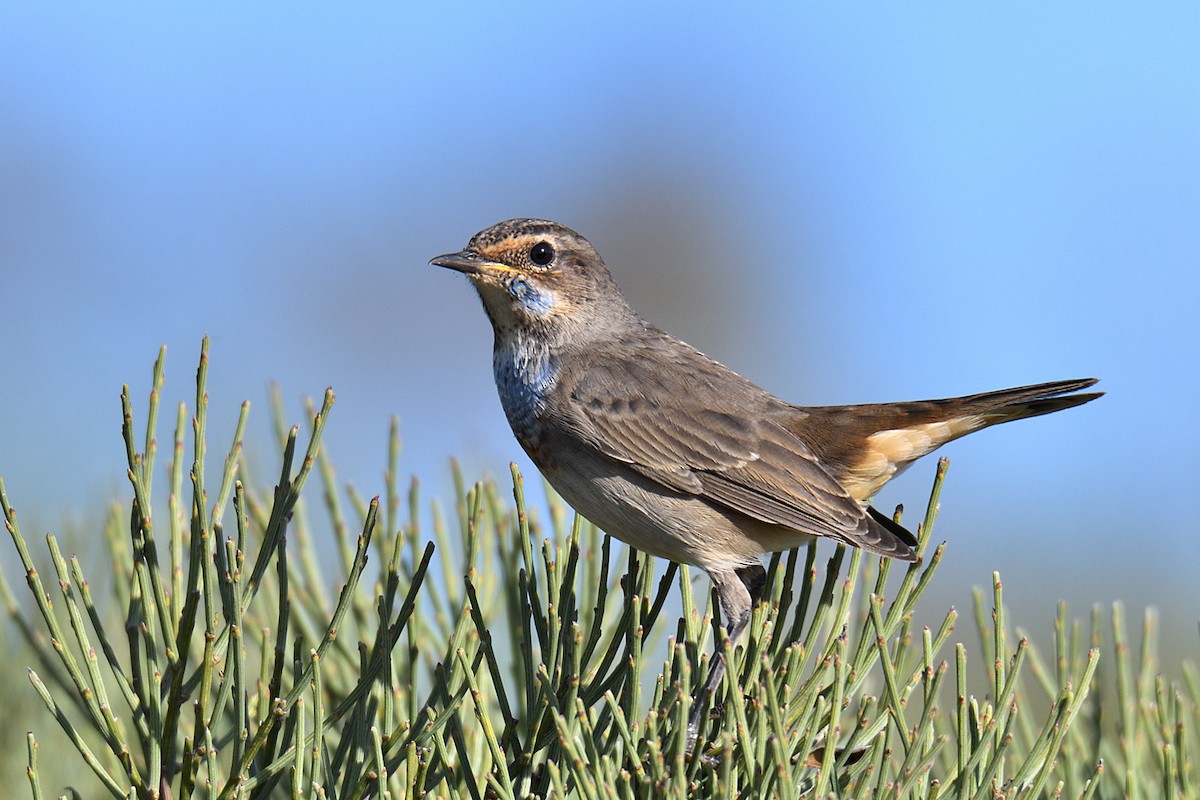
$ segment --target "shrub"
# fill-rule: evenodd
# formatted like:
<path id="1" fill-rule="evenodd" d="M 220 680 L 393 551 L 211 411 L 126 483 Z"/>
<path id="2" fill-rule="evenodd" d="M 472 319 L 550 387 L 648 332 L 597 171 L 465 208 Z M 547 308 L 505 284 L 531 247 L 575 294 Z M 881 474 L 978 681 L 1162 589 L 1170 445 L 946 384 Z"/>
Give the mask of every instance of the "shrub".
<path id="1" fill-rule="evenodd" d="M 978 656 L 953 640 L 957 618 L 952 609 L 935 628 L 914 628 L 913 608 L 937 571 L 943 546 L 929 548 L 946 461 L 941 461 L 920 535 L 922 562 L 901 566 L 838 546 L 820 566 L 816 545 L 772 557 L 766 601 L 757 608 L 743 646 L 731 650 L 716 622 L 714 598 L 694 594 L 688 568 L 659 564 L 613 541 L 551 499 L 547 526 L 528 514 L 522 476 L 513 468 L 512 504 L 490 482 L 458 487 L 452 523 L 435 511 L 430 532 L 422 527 L 418 484 L 401 497 L 395 427 L 384 501 L 342 492 L 319 446 L 334 394 L 312 411 L 303 449 L 299 427 L 281 429 L 283 471 L 274 489 L 260 492 L 238 481 L 248 406 L 243 405 L 232 446 L 211 484 L 206 441 L 208 340 L 202 345 L 194 411 L 178 406 L 165 509 L 151 502 L 165 352 L 156 362 L 143 437 L 137 437 L 128 387 L 123 394 L 124 434 L 133 500 L 109 518 L 106 537 L 114 573 L 110 597 L 94 598 L 82 565 L 46 536 L 53 579 L 42 579 L 0 483 L 4 516 L 37 608 L 21 610 L 7 585 L 0 588 L 37 664 L 28 674 L 38 694 L 96 780 L 86 795 L 137 798 L 583 797 L 1196 797 L 1198 673 L 1187 665 L 1185 687 L 1155 676 L 1152 628 L 1147 628 L 1140 665 L 1132 661 L 1120 605 L 1111 616 L 1115 693 L 1100 691 L 1102 617 L 1093 612 L 1089 631 L 1059 607 L 1050 657 L 1009 631 L 998 575 L 988 602 L 977 596 Z M 310 479 L 319 481 L 338 559 L 321 558 L 301 495 Z M 696 697 L 713 647 L 723 647 L 732 666 L 715 698 Z M 693 752 L 688 750 L 687 721 L 694 701 L 710 705 Z M 43 797 L 41 761 L 30 733 L 28 774 L 34 798 Z M 327 593 L 333 570 L 342 585 Z"/>

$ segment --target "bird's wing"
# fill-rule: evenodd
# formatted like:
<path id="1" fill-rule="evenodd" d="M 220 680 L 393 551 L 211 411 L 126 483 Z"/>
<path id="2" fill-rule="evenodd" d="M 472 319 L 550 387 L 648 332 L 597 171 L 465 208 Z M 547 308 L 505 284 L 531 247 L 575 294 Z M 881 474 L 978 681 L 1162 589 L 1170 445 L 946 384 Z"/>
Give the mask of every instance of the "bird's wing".
<path id="1" fill-rule="evenodd" d="M 806 534 L 831 537 L 868 550 L 900 558 L 914 559 L 912 535 L 882 515 L 860 506 L 822 466 L 810 448 L 779 421 L 795 411 L 746 380 L 689 347 L 672 341 L 673 346 L 596 360 L 569 387 L 572 413 L 577 417 L 577 428 L 591 445 L 671 489 L 698 496 L 764 522 L 784 526 Z"/>

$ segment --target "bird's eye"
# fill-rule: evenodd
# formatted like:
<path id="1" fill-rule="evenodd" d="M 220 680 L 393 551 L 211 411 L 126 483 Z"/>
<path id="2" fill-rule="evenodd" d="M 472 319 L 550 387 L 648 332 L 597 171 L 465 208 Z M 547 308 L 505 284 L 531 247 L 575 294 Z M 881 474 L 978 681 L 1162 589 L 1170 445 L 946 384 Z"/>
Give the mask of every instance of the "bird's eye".
<path id="1" fill-rule="evenodd" d="M 555 255 L 553 247 L 547 242 L 541 241 L 534 245 L 530 251 L 530 259 L 532 263 L 538 266 L 545 266 L 551 263 Z"/>

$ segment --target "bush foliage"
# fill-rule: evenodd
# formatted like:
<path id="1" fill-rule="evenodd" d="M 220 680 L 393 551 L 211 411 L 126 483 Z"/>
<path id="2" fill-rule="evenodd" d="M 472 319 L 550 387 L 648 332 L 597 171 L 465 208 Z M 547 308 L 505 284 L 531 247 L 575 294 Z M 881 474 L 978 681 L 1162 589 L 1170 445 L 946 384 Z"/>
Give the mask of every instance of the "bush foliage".
<path id="1" fill-rule="evenodd" d="M 1044 655 L 1009 628 L 998 575 L 988 596 L 977 595 L 971 648 L 958 641 L 953 609 L 935 627 L 915 628 L 913 608 L 936 573 L 943 546 L 929 548 L 945 464 L 941 461 L 921 533 L 922 561 L 902 566 L 838 546 L 825 562 L 815 545 L 772 558 L 766 599 L 736 650 L 724 640 L 711 596 L 695 593 L 688 568 L 656 563 L 607 537 L 551 500 L 544 526 L 527 511 L 522 477 L 514 467 L 511 503 L 493 483 L 458 484 L 453 515 L 444 520 L 435 503 L 427 531 L 416 481 L 403 497 L 397 473 L 399 442 L 393 426 L 385 496 L 368 501 L 340 487 L 319 442 L 334 399 L 328 391 L 305 431 L 278 426 L 283 456 L 278 485 L 264 492 L 239 482 L 247 404 L 220 470 L 209 464 L 206 439 L 208 341 L 204 341 L 192 411 L 179 404 L 166 476 L 167 502 L 156 508 L 152 495 L 164 353 L 158 356 L 143 430 L 138 433 L 128 387 L 123 394 L 125 443 L 133 499 L 110 515 L 106 530 L 113 572 L 109 594 L 94 597 L 83 566 L 48 535 L 46 575 L 36 566 L 0 482 L 4 517 L 34 600 L 22 607 L 6 584 L 0 587 L 17 629 L 32 647 L 31 684 L 55 720 L 95 780 L 79 797 L 182 798 L 872 797 L 879 798 L 1200 797 L 1196 763 L 1200 678 L 1188 664 L 1182 686 L 1156 675 L 1152 616 L 1135 660 L 1120 605 L 1081 624 L 1058 609 L 1052 652 Z M 715 697 L 696 696 L 714 647 L 723 647 L 733 666 Z M 33 798 L 46 796 L 44 768 L 31 732 L 27 770 Z M 335 545 L 317 543 L 303 496 L 328 519 Z M 686 726 L 694 701 L 710 708 L 691 751 Z"/>

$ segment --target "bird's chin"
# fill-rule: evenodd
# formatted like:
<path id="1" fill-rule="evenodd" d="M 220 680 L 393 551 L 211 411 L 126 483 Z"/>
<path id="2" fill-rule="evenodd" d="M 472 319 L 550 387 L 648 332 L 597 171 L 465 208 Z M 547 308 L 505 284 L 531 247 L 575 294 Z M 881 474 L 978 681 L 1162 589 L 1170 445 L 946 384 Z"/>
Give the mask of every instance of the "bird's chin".
<path id="1" fill-rule="evenodd" d="M 486 307 L 491 311 L 500 305 L 512 305 L 512 297 L 501 281 L 491 276 L 473 275 L 468 275 L 472 284 Z"/>
<path id="2" fill-rule="evenodd" d="M 526 320 L 510 294 L 503 286 L 492 280 L 480 280 L 471 275 L 473 285 L 479 296 L 490 320 L 498 330 L 515 328 L 526 324 Z"/>
<path id="3" fill-rule="evenodd" d="M 508 279 L 471 275 L 474 285 L 490 316 L 495 320 L 527 325 L 543 323 L 562 312 L 564 306 L 560 292 L 522 276 Z"/>

